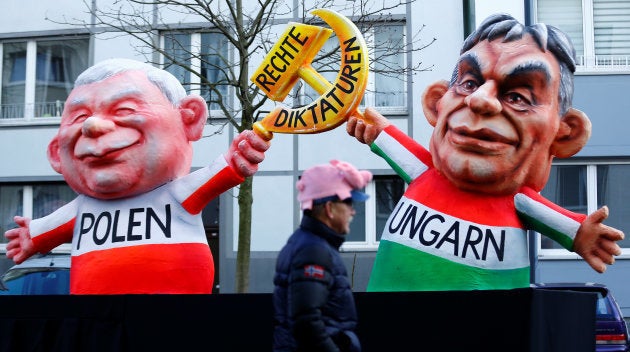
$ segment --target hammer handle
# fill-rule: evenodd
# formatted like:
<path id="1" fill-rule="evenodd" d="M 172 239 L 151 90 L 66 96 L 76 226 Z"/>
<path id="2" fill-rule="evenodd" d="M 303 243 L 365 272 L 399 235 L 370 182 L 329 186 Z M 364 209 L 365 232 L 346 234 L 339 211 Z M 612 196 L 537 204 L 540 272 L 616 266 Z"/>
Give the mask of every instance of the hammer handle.
<path id="1" fill-rule="evenodd" d="M 297 74 L 319 94 L 323 94 L 329 90 L 333 85 L 322 75 L 311 66 L 310 63 L 308 63 L 300 67 Z"/>

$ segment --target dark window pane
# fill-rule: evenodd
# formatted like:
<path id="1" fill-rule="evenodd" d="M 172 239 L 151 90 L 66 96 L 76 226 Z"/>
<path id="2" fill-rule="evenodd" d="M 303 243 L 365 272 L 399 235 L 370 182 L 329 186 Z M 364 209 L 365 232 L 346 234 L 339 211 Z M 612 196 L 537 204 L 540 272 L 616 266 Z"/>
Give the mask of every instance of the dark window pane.
<path id="1" fill-rule="evenodd" d="M 0 185 L 0 217 L 1 221 L 0 226 L 0 243 L 7 243 L 7 239 L 2 235 L 8 230 L 17 227 L 12 218 L 17 215 L 22 215 L 23 211 L 23 186 L 19 185 Z"/>
<path id="2" fill-rule="evenodd" d="M 63 110 L 63 105 L 74 85 L 75 80 L 81 72 L 88 68 L 88 53 L 89 41 L 86 39 L 42 41 L 37 43 L 35 95 L 35 106 L 34 117 L 60 117 Z"/>
<path id="3" fill-rule="evenodd" d="M 404 181 L 399 176 L 382 176 L 380 177 L 375 177 L 376 199 L 376 240 L 380 241 L 382 233 L 388 218 L 393 211 L 396 205 L 404 193 L 405 187 Z"/>
<path id="4" fill-rule="evenodd" d="M 346 241 L 353 241 L 362 242 L 366 241 L 366 223 L 365 202 L 354 202 L 353 206 L 356 212 L 350 225 L 350 233 L 346 237 Z M 364 191 L 364 189 L 360 191 Z"/>
<path id="5" fill-rule="evenodd" d="M 229 64 L 227 41 L 224 36 L 217 33 L 202 33 L 201 38 L 201 70 L 202 78 L 201 95 L 209 103 L 209 109 L 214 110 L 218 109 L 218 105 L 216 101 L 227 101 L 227 90 L 225 70 Z M 203 82 L 204 78 L 207 82 Z"/>
<path id="6" fill-rule="evenodd" d="M 603 223 L 621 230 L 626 234 L 630 234 L 630 227 L 627 220 L 630 219 L 630 191 L 627 180 L 630 178 L 630 165 L 597 165 L 597 207 L 608 205 L 610 212 L 609 216 Z M 630 248 L 630 239 L 627 235 L 625 239 L 618 244 L 626 248 Z"/>
<path id="7" fill-rule="evenodd" d="M 554 165 L 552 167 L 549 179 L 545 187 L 541 193 L 544 197 L 557 204 L 573 212 L 587 214 L 587 195 L 586 172 L 586 166 L 582 165 Z M 541 249 L 564 248 L 558 244 L 545 236 L 541 236 Z"/>
<path id="8" fill-rule="evenodd" d="M 12 119 L 25 117 L 24 108 L 25 99 L 26 59 L 26 42 L 18 43 L 6 43 L 2 45 L 3 50 L 2 73 L 2 82 L 1 111 L 0 118 Z"/>
<path id="9" fill-rule="evenodd" d="M 189 33 L 167 33 L 164 37 L 164 49 L 168 56 L 164 58 L 164 69 L 174 75 L 184 86 L 189 93 L 190 91 L 190 72 L 183 67 L 190 67 L 191 61 L 191 38 Z"/>

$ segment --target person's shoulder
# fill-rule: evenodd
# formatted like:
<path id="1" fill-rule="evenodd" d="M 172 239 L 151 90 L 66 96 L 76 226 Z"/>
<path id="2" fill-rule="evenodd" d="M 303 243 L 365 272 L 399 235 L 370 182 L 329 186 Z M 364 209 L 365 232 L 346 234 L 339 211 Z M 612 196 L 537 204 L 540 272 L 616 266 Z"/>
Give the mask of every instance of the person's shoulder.
<path id="1" fill-rule="evenodd" d="M 332 262 L 332 250 L 329 244 L 320 237 L 310 234 L 310 237 L 308 234 L 301 238 L 304 239 L 295 246 L 294 257 L 294 262 L 309 263 L 320 263 L 327 266 Z"/>

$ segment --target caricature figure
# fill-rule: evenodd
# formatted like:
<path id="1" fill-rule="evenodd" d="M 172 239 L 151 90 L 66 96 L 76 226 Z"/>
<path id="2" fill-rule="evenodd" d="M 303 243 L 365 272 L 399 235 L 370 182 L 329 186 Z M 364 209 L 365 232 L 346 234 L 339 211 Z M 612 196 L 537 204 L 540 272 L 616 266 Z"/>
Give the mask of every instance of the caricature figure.
<path id="1" fill-rule="evenodd" d="M 20 216 L 15 217 L 18 228 L 7 231 L 7 257 L 19 263 L 36 253 L 44 253 L 65 242 L 72 240 L 71 280 L 70 293 L 75 294 L 188 293 L 212 293 L 214 270 L 212 256 L 205 236 L 200 213 L 211 200 L 255 173 L 270 144 L 249 130 L 237 135 L 225 156 L 220 156 L 208 166 L 191 173 L 192 142 L 201 138 L 207 115 L 207 104 L 201 96 L 188 95 L 177 79 L 168 72 L 137 61 L 122 59 L 105 60 L 89 68 L 78 77 L 65 105 L 59 130 L 48 146 L 48 158 L 54 170 L 62 174 L 71 188 L 79 194 L 77 198 L 46 217 L 31 220 Z"/>
<path id="2" fill-rule="evenodd" d="M 616 241 L 623 239 L 624 233 L 601 223 L 608 217 L 608 209 L 603 207 L 588 216 L 567 211 L 540 196 L 539 191 L 547 184 L 553 157 L 570 157 L 582 148 L 590 136 L 590 122 L 585 114 L 572 107 L 574 60 L 574 49 L 568 37 L 556 28 L 542 24 L 524 26 L 508 15 L 494 15 L 485 20 L 465 41 L 450 82 L 437 82 L 427 88 L 422 98 L 424 114 L 434 128 L 430 141 L 430 152 L 392 125 L 373 109 L 366 109 L 366 122 L 350 117 L 347 132 L 386 159 L 410 185 L 386 223 L 368 286 L 369 291 L 508 289 L 529 286 L 529 265 L 526 231 L 532 228 L 578 254 L 596 271 L 603 272 L 621 252 Z"/>

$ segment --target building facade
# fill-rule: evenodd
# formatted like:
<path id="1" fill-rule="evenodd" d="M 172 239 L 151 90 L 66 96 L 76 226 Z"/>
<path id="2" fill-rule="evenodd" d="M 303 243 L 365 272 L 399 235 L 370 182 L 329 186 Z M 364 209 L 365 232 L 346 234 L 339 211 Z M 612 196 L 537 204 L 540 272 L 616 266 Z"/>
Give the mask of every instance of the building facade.
<path id="1" fill-rule="evenodd" d="M 506 11 L 526 23 L 542 22 L 559 27 L 570 35 L 576 47 L 579 66 L 576 76 L 574 106 L 587 113 L 593 125 L 593 133 L 585 148 L 572 158 L 555 161 L 544 196 L 575 212 L 590 213 L 602 205 L 608 205 L 612 211 L 606 223 L 630 233 L 630 206 L 625 202 L 630 192 L 626 186 L 630 173 L 630 98 L 630 3 L 622 0 L 509 0 L 500 2 L 489 0 L 457 0 L 441 2 L 418 0 L 391 10 L 391 21 L 382 23 L 365 33 L 369 47 L 378 48 L 378 43 L 403 43 L 418 48 L 430 44 L 421 50 L 410 50 L 401 55 L 373 61 L 377 67 L 422 67 L 421 72 L 392 76 L 378 73 L 371 75 L 363 105 L 376 107 L 401 129 L 427 147 L 432 128 L 423 117 L 420 97 L 425 87 L 436 80 L 449 79 L 461 45 L 467 33 L 489 14 Z M 64 0 L 42 6 L 35 1 L 5 0 L 0 18 L 1 85 L 0 90 L 0 146 L 4 151 L 0 156 L 0 233 L 11 228 L 14 214 L 40 218 L 76 196 L 49 165 L 46 155 L 47 144 L 57 130 L 64 101 L 77 75 L 91 64 L 113 57 L 159 60 L 159 54 L 143 52 L 139 41 L 111 30 L 99 30 L 82 1 Z M 358 211 L 348 240 L 342 248 L 355 291 L 365 291 L 384 223 L 405 186 L 385 162 L 346 134 L 342 126 L 329 132 L 312 135 L 274 135 L 271 147 L 254 180 L 250 278 L 250 292 L 271 292 L 276 255 L 300 220 L 295 185 L 301 171 L 313 165 L 335 159 L 350 161 L 358 167 L 372 171 L 375 177 L 365 190 L 372 196 Z M 626 316 L 630 316 L 630 286 L 622 279 L 630 273 L 630 239 L 622 240 L 623 253 L 605 274 L 598 274 L 576 255 L 533 233 L 529 237 L 533 279 L 538 282 L 600 282 L 612 288 Z M 204 222 L 218 269 L 217 292 L 234 293 L 238 221 L 236 188 L 221 196 L 204 211 Z M 158 33 L 163 49 L 193 65 L 199 65 L 190 54 L 206 55 L 210 49 L 232 57 L 228 43 L 209 29 L 209 24 L 176 12 L 162 13 L 156 11 L 162 21 L 177 24 L 178 32 L 166 31 Z M 201 167 L 226 151 L 235 133 L 210 103 L 210 118 L 203 138 L 194 144 L 193 168 Z M 209 101 L 218 95 L 229 97 L 233 92 L 227 89 L 219 92 L 193 88 L 201 79 L 162 60 L 164 66 Z M 301 22 L 301 10 L 296 1 L 286 1 L 287 11 L 275 18 L 273 25 L 279 35 L 290 21 Z M 250 59 L 252 73 L 266 53 L 258 51 Z M 220 70 L 204 69 L 206 80 L 220 80 Z M 114 1 L 94 0 L 88 6 L 109 7 Z M 57 252 L 70 252 L 69 244 L 56 248 Z M 7 269 L 11 261 L 1 259 L 0 269 Z M 3 238 L 0 253 L 5 251 Z"/>

